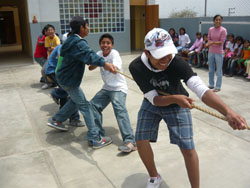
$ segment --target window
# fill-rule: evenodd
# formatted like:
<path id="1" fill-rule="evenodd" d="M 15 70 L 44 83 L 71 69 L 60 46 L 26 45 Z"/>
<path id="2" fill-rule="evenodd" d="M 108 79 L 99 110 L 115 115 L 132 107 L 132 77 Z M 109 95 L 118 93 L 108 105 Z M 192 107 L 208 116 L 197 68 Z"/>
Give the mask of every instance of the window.
<path id="1" fill-rule="evenodd" d="M 78 15 L 82 16 L 86 19 L 88 19 L 90 28 L 90 33 L 111 32 L 125 32 L 124 23 L 124 0 L 59 0 L 60 23 L 62 35 L 63 34 L 70 31 L 70 28 L 68 24 L 72 16 Z"/>

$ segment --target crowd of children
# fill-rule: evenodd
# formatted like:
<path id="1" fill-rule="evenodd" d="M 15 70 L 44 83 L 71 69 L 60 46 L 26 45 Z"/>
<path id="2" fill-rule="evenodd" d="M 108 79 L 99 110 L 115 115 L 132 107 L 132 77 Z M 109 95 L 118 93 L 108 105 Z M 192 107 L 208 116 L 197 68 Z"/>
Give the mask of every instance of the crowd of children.
<path id="1" fill-rule="evenodd" d="M 241 36 L 234 36 L 234 34 L 228 34 L 225 42 L 223 46 L 224 51 L 223 66 L 222 70 L 224 76 L 231 77 L 235 75 L 242 76 L 249 80 L 250 80 L 250 40 L 245 39 Z M 186 33 L 185 28 L 180 28 L 180 33 L 179 35 L 176 33 L 174 28 L 169 28 L 169 32 L 176 47 L 180 55 L 186 57 L 187 62 L 191 65 L 193 65 L 197 68 L 204 67 L 208 68 L 208 51 L 209 47 L 208 42 L 208 34 L 204 33 L 203 35 L 199 32 L 196 33 L 196 39 L 194 43 L 190 46 L 191 40 L 190 42 L 189 35 Z"/>

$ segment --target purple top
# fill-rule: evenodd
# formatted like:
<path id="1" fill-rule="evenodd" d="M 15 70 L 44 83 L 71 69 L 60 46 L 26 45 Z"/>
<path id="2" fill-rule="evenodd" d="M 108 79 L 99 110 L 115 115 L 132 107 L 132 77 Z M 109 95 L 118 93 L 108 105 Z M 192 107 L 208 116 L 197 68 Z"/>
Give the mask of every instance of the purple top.
<path id="1" fill-rule="evenodd" d="M 189 49 L 191 51 L 195 49 L 195 52 L 201 51 L 200 50 L 202 47 L 203 42 L 203 38 L 199 38 L 201 39 L 196 39 L 194 43 L 193 44 Z"/>
<path id="2" fill-rule="evenodd" d="M 209 52 L 212 53 L 219 54 L 223 54 L 223 45 L 226 39 L 227 33 L 227 32 L 226 28 L 225 28 L 221 26 L 219 28 L 211 27 L 209 28 L 208 35 L 208 41 L 211 41 L 216 42 L 220 41 L 222 42 L 221 45 L 215 45 L 215 44 L 210 46 L 209 48 Z"/>

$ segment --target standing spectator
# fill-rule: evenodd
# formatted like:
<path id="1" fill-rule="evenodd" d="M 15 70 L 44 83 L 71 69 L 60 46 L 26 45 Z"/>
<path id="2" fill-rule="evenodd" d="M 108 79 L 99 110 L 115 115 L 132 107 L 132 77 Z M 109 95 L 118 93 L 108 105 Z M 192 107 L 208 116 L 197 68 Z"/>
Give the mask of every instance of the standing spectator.
<path id="1" fill-rule="evenodd" d="M 209 72 L 209 88 L 214 90 L 212 91 L 217 92 L 221 90 L 222 80 L 222 75 L 223 55 L 223 45 L 226 39 L 227 34 L 227 30 L 223 27 L 221 26 L 223 18 L 221 15 L 215 15 L 213 19 L 214 23 L 214 27 L 209 28 L 208 36 L 209 54 L 208 52 Z M 214 79 L 215 69 L 216 71 L 217 80 L 216 82 L 215 89 L 214 87 Z"/>
<path id="2" fill-rule="evenodd" d="M 178 34 L 176 33 L 174 28 L 170 28 L 169 31 L 169 33 L 172 39 L 175 46 L 177 47 L 178 45 Z"/>
<path id="3" fill-rule="evenodd" d="M 36 61 L 42 68 L 43 66 L 47 60 L 47 49 L 45 47 L 45 40 L 47 33 L 48 26 L 47 25 L 43 27 L 42 34 L 38 36 L 37 41 L 36 47 L 34 55 L 35 62 Z M 45 82 L 45 78 L 42 76 L 40 80 L 40 82 Z"/>
<path id="4" fill-rule="evenodd" d="M 196 68 L 200 67 L 201 63 L 200 62 L 200 53 L 202 46 L 203 38 L 201 36 L 201 32 L 197 32 L 196 35 L 196 39 L 192 46 L 190 47 L 188 51 L 187 50 L 189 57 L 190 55 L 189 59 L 189 63 L 191 66 L 193 59 L 193 58 L 196 54 L 197 58 L 197 63 Z"/>
<path id="5" fill-rule="evenodd" d="M 191 41 L 188 34 L 186 32 L 185 28 L 181 27 L 179 30 L 179 39 L 177 48 L 178 52 L 182 51 L 186 51 L 188 49 L 189 45 L 191 42 Z"/>
<path id="6" fill-rule="evenodd" d="M 105 67 L 104 69 L 115 73 L 116 69 L 115 66 L 107 62 L 101 57 L 100 57 L 92 50 L 89 47 L 86 40 L 84 39 L 88 34 L 89 28 L 88 24 L 88 20 L 83 19 L 83 17 L 79 16 L 74 16 L 70 22 L 70 26 L 72 30 L 71 35 L 67 39 L 62 46 L 58 63 L 56 71 L 56 79 L 59 85 L 69 94 L 70 98 L 67 102 L 55 115 L 55 116 L 49 119 L 48 125 L 56 129 L 63 130 L 67 131 L 68 130 L 62 122 L 69 118 L 71 114 L 74 109 L 78 108 L 84 118 L 88 131 L 87 135 L 89 144 L 91 146 L 95 149 L 101 148 L 113 142 L 110 137 L 102 137 L 99 132 L 99 128 L 95 124 L 93 109 L 89 102 L 87 100 L 83 91 L 80 86 L 84 73 L 86 64 Z"/>

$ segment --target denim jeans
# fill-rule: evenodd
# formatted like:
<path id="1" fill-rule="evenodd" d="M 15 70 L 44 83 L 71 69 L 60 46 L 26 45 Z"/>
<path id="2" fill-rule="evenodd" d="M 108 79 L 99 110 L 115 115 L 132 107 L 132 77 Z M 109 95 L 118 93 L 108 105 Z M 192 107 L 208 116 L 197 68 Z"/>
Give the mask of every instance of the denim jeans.
<path id="1" fill-rule="evenodd" d="M 133 131 L 131 127 L 130 121 L 126 107 L 126 95 L 124 92 L 118 91 L 109 91 L 101 89 L 97 94 L 96 94 L 90 102 L 92 105 L 94 110 L 95 118 L 95 122 L 98 127 L 99 127 L 100 131 L 100 135 L 104 136 L 105 132 L 102 126 L 102 112 L 107 106 L 111 101 L 116 118 L 122 137 L 123 141 L 126 143 L 130 142 L 134 144 L 135 144 L 135 140 Z"/>
<path id="2" fill-rule="evenodd" d="M 196 55 L 197 57 L 197 66 L 200 66 L 201 65 L 200 58 L 200 53 L 196 53 L 196 51 L 194 54 L 189 57 L 189 64 L 192 64 L 193 59 Z"/>
<path id="3" fill-rule="evenodd" d="M 42 57 L 40 58 L 34 58 L 35 62 L 36 61 L 42 68 L 47 60 L 46 58 Z"/>
<path id="4" fill-rule="evenodd" d="M 209 85 L 210 87 L 214 87 L 214 75 L 216 71 L 216 73 L 217 79 L 215 87 L 217 89 L 221 89 L 222 81 L 222 72 L 223 58 L 223 54 L 208 53 L 209 71 Z"/>
<path id="5" fill-rule="evenodd" d="M 84 118 L 86 125 L 88 129 L 87 138 L 88 136 L 88 141 L 99 140 L 100 138 L 99 133 L 99 129 L 95 124 L 93 109 L 89 102 L 87 101 L 83 92 L 81 88 L 79 87 L 75 87 L 71 88 L 61 85 L 62 88 L 69 94 L 70 98 L 64 106 L 55 114 L 54 118 L 58 121 L 62 122 L 69 118 L 74 111 L 74 110 L 78 108 L 79 112 L 80 111 Z"/>

